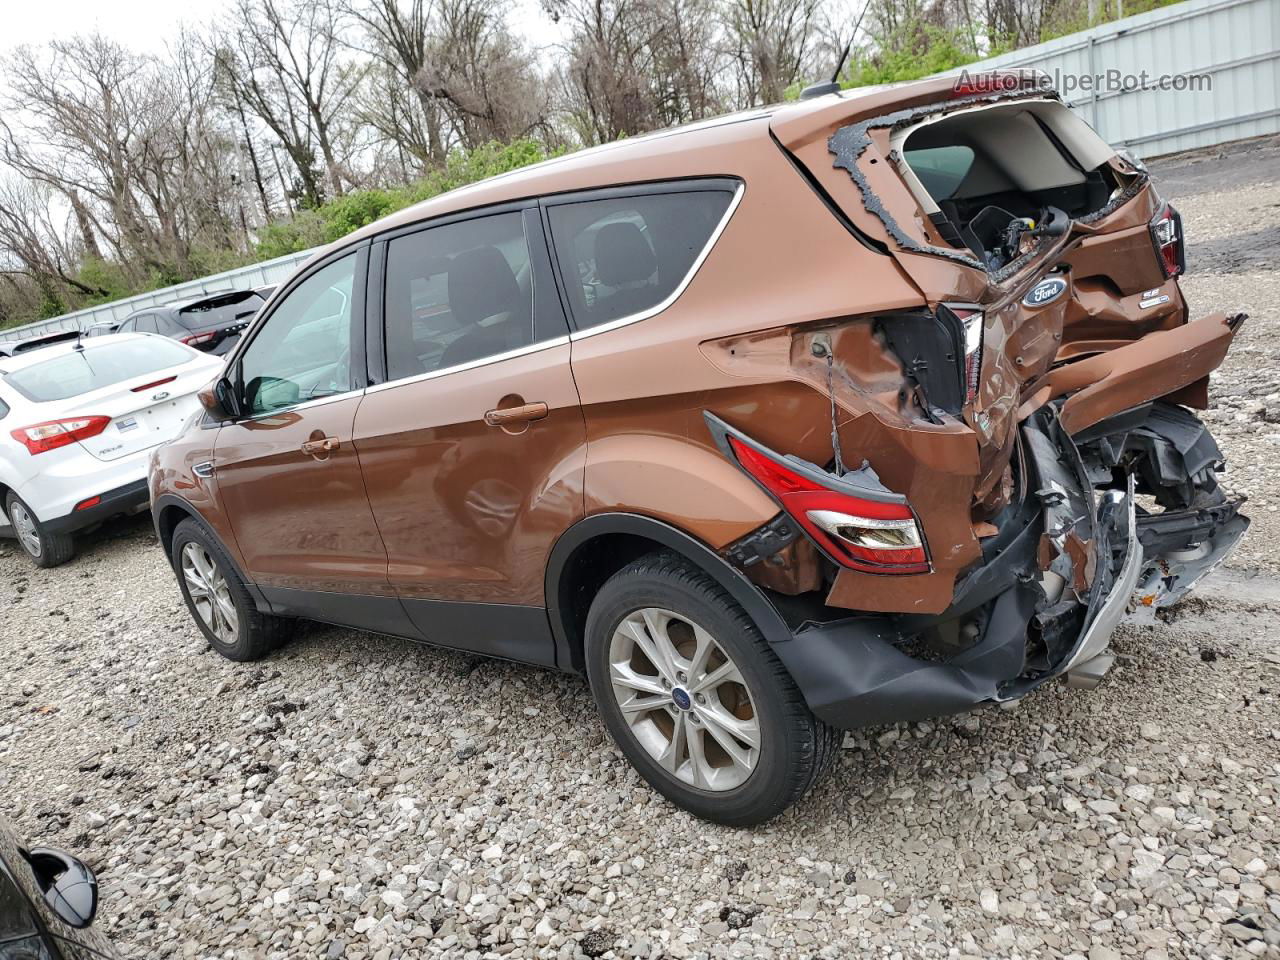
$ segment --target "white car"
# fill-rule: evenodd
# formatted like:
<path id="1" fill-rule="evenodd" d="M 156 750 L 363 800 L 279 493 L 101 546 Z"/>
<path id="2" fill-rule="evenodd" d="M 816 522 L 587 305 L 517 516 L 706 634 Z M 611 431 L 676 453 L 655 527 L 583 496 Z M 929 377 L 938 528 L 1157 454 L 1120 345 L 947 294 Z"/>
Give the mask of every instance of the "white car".
<path id="1" fill-rule="evenodd" d="M 0 358 L 0 502 L 19 543 L 41 568 L 66 563 L 75 553 L 71 534 L 116 515 L 136 512 L 148 506 L 147 471 L 150 450 L 176 436 L 186 420 L 201 409 L 197 395 L 223 368 L 223 360 L 170 339 L 142 334 L 119 334 L 66 343 L 11 358 Z"/>

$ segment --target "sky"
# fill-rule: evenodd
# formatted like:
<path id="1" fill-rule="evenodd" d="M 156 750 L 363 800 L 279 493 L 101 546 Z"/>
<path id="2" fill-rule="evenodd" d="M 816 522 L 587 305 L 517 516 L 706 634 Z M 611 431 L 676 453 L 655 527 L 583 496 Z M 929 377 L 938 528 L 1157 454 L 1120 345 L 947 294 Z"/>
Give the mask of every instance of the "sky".
<path id="1" fill-rule="evenodd" d="M 169 38 L 174 37 L 182 23 L 196 25 L 208 22 L 230 6 L 228 0 L 96 0 L 10 0 L 5 6 L 3 29 L 0 33 L 0 54 L 19 44 L 40 44 L 52 39 L 99 30 L 106 35 L 138 51 L 160 52 Z M 541 11 L 537 0 L 513 0 L 513 25 L 537 48 L 556 42 L 557 29 Z"/>

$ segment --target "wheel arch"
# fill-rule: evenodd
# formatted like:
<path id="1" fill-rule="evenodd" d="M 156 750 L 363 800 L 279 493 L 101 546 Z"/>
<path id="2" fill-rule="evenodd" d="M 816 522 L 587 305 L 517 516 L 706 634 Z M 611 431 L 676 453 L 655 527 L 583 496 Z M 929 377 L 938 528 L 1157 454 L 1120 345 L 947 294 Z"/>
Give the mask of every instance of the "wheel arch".
<path id="1" fill-rule="evenodd" d="M 584 672 L 585 621 L 592 600 L 605 581 L 620 569 L 643 554 L 664 550 L 680 555 L 716 580 L 744 609 L 771 644 L 791 639 L 791 633 L 772 603 L 759 588 L 704 543 L 669 523 L 639 514 L 610 512 L 590 515 L 565 531 L 556 542 L 549 559 L 545 585 L 548 616 L 555 641 L 558 662 L 566 671 Z"/>
<path id="2" fill-rule="evenodd" d="M 212 527 L 189 502 L 173 494 L 163 494 L 152 503 L 153 520 L 157 536 L 168 562 L 173 566 L 172 549 L 174 533 L 177 527 L 183 520 L 192 519 L 210 536 L 217 542 L 228 559 L 260 612 L 269 614 L 273 612 L 269 602 L 258 586 L 245 572 L 237 561 L 235 555 Z"/>
<path id="3" fill-rule="evenodd" d="M 159 497 L 152 506 L 153 520 L 158 538 L 167 558 L 171 558 L 173 535 L 176 528 L 183 519 L 195 519 L 208 529 L 208 525 L 203 523 L 197 510 L 184 500 L 171 494 L 166 494 Z"/>

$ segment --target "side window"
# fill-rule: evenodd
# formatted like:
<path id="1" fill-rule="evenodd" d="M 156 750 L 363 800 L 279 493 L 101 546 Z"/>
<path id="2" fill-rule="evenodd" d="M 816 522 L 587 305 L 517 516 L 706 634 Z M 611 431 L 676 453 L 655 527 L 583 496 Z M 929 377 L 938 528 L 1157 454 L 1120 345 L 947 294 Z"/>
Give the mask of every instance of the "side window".
<path id="1" fill-rule="evenodd" d="M 136 332 L 145 333 L 157 333 L 157 327 L 154 315 L 143 315 L 136 318 L 134 324 L 134 328 Z"/>
<path id="2" fill-rule="evenodd" d="M 681 286 L 711 238 L 734 196 L 729 190 L 705 190 L 564 203 L 558 203 L 548 208 L 552 238 L 578 330 L 648 311 L 660 304 Z"/>
<path id="3" fill-rule="evenodd" d="M 134 331 L 136 319 L 131 317 L 120 324 L 116 331 L 118 333 L 129 333 Z"/>
<path id="4" fill-rule="evenodd" d="M 440 370 L 526 346 L 534 342 L 532 269 L 521 213 L 511 212 L 443 225 L 392 239 L 387 246 L 385 301 L 385 330 L 389 381 Z"/>
<path id="5" fill-rule="evenodd" d="M 318 270 L 290 292 L 272 312 L 241 357 L 241 373 L 246 405 L 250 415 L 267 413 L 315 399 L 351 391 L 350 362 L 352 295 L 357 255 L 353 253 Z"/>
<path id="6" fill-rule="evenodd" d="M 3 420 L 10 413 L 10 407 L 0 398 L 0 420 Z"/>

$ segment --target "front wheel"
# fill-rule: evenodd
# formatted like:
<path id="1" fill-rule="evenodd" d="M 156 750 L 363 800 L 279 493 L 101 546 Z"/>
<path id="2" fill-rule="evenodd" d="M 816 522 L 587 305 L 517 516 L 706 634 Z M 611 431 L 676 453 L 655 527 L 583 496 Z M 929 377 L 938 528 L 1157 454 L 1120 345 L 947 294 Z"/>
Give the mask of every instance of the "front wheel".
<path id="1" fill-rule="evenodd" d="M 664 796 L 699 817 L 726 825 L 748 826 L 773 818 L 806 793 L 832 762 L 838 734 L 813 716 L 793 681 L 747 614 L 713 578 L 680 557 L 655 553 L 635 561 L 608 580 L 593 601 L 586 624 L 586 660 L 593 695 L 613 739 L 642 776 Z"/>
<path id="2" fill-rule="evenodd" d="M 175 527 L 170 557 L 178 576 L 181 592 L 190 613 L 212 648 L 223 656 L 236 661 L 259 660 L 284 642 L 288 622 L 259 612 L 236 569 L 216 539 L 198 522 L 188 518 Z"/>

